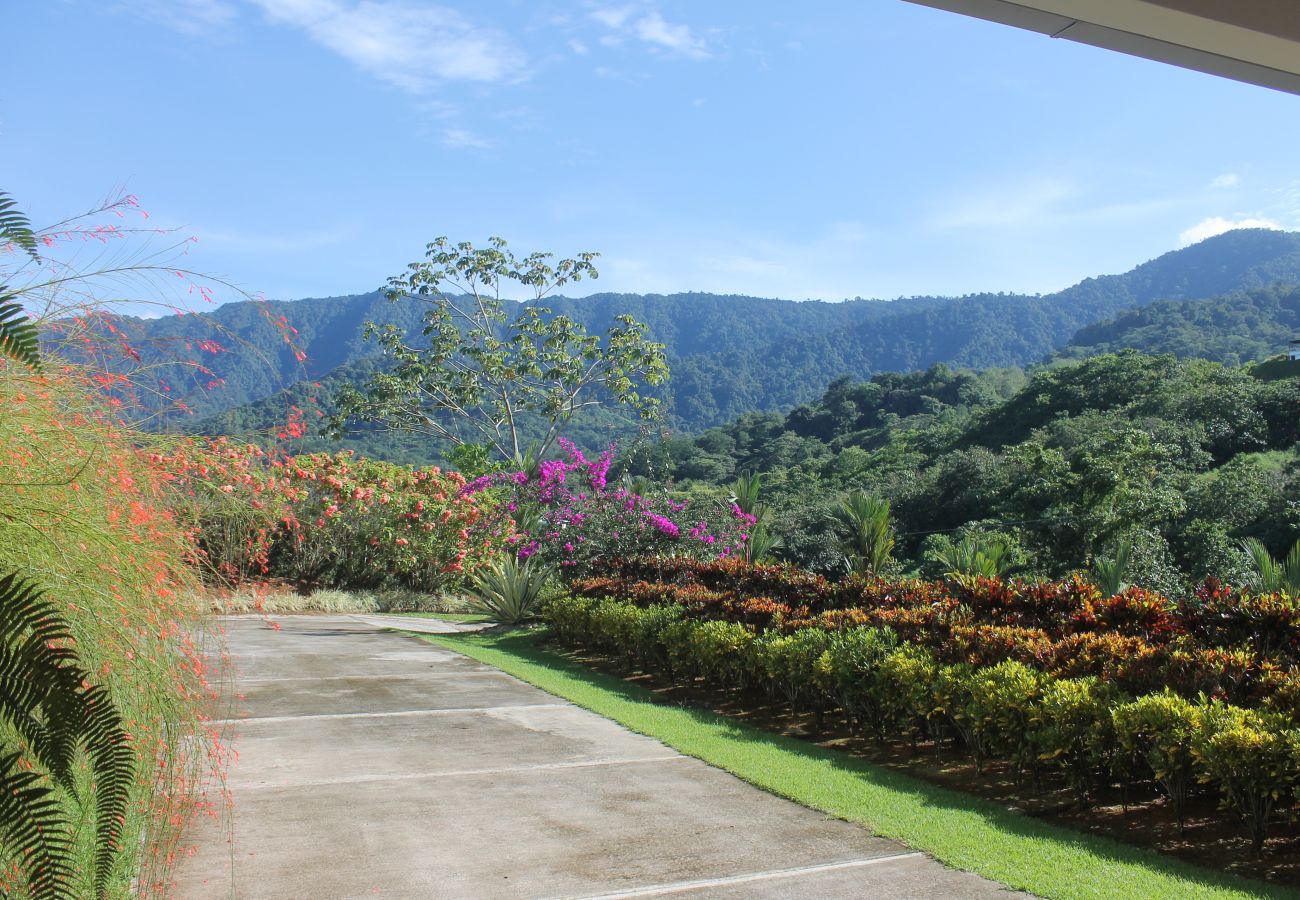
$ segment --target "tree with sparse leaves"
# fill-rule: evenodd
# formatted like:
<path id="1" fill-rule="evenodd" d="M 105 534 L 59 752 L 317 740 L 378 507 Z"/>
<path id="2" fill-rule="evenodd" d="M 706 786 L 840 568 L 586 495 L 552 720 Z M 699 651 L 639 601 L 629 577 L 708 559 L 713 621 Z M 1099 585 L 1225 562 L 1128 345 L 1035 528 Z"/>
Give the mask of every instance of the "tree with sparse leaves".
<path id="1" fill-rule="evenodd" d="M 420 340 L 413 340 L 395 326 L 366 325 L 366 339 L 375 338 L 393 366 L 372 376 L 362 388 L 348 385 L 339 392 L 331 429 L 337 435 L 353 422 L 432 436 L 456 446 L 477 442 L 509 461 L 522 462 L 532 442 L 532 455 L 541 458 L 578 412 L 603 405 L 624 406 L 644 420 L 656 416 L 658 401 L 641 393 L 646 385 L 660 385 L 669 374 L 662 344 L 646 340 L 646 326 L 623 314 L 603 337 L 589 334 L 582 325 L 541 305 L 544 296 L 571 281 L 597 277 L 593 252 L 552 263 L 553 254 L 538 251 L 518 259 L 501 238 L 491 238 L 487 247 L 478 249 L 466 241 L 453 245 L 443 236 L 428 245 L 425 260 L 412 263 L 404 274 L 389 279 L 387 293 L 389 301 L 426 303 Z M 514 289 L 532 294 L 511 315 L 511 301 L 502 293 Z M 528 440 L 540 423 L 541 440 Z"/>

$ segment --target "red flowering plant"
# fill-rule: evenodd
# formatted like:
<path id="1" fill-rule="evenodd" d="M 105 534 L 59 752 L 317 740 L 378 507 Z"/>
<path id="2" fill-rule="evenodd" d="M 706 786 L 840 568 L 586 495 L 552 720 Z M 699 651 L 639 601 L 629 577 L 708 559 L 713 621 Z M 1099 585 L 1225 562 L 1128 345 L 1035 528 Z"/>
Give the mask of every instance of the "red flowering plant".
<path id="1" fill-rule="evenodd" d="M 182 442 L 156 458 L 188 499 L 186 517 L 194 529 L 209 577 L 229 586 L 276 577 L 302 585 L 353 588 L 400 587 L 435 593 L 454 584 L 486 562 L 512 530 L 493 514 L 491 501 L 464 492 L 464 477 L 435 467 L 418 469 L 353 456 L 349 453 L 281 456 L 255 445 L 216 440 Z"/>
<path id="2" fill-rule="evenodd" d="M 606 483 L 614 452 L 613 446 L 591 461 L 571 442 L 562 438 L 558 442 L 565 457 L 541 461 L 533 475 L 526 471 L 490 473 L 466 484 L 462 493 L 468 497 L 487 492 L 497 495 L 505 510 L 514 516 L 517 531 L 510 540 L 519 559 L 535 558 L 561 571 L 567 579 L 591 574 L 599 560 L 615 557 L 685 557 L 704 561 L 742 555 L 755 520 L 733 504 L 694 505 L 688 500 L 678 500 L 662 488 L 646 495 Z"/>

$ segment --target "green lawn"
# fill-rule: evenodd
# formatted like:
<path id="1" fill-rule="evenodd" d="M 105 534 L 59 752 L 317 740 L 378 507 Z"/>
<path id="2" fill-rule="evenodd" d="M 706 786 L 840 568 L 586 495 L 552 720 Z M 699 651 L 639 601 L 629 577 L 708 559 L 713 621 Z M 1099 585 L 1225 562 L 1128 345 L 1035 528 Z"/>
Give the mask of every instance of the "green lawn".
<path id="1" fill-rule="evenodd" d="M 971 871 L 1019 889 L 1050 898 L 1193 898 L 1300 897 L 1299 893 L 1232 876 L 1211 873 L 1151 852 L 1040 822 L 972 796 L 937 787 L 834 750 L 753 728 L 705 711 L 658 704 L 647 689 L 589 669 L 540 645 L 545 630 L 498 634 L 420 635 L 426 639 L 477 659 L 731 773 L 766 790 L 843 819 L 856 822 L 929 853 L 950 866 Z"/>

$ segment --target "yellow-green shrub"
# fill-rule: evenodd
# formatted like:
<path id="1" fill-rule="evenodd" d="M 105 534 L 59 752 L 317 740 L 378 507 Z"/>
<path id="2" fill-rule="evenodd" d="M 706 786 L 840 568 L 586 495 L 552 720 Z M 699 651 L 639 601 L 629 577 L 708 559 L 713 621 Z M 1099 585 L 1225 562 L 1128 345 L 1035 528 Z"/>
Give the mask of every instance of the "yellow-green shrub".
<path id="1" fill-rule="evenodd" d="M 1200 780 L 1218 784 L 1226 799 L 1243 818 L 1251 834 L 1252 847 L 1257 856 L 1261 853 L 1269 825 L 1277 809 L 1289 805 L 1294 798 L 1293 792 L 1300 783 L 1300 729 L 1283 729 L 1279 720 L 1251 711 L 1237 709 L 1215 702 L 1202 715 L 1202 728 L 1193 746 L 1194 755 L 1203 768 Z"/>
<path id="2" fill-rule="evenodd" d="M 883 712 L 890 691 L 882 691 L 876 673 L 882 661 L 897 649 L 898 641 L 895 633 L 881 629 L 861 627 L 834 632 L 820 663 L 820 670 L 840 704 L 853 720 L 882 740 L 889 734 L 889 723 Z"/>
<path id="3" fill-rule="evenodd" d="M 1110 713 L 1122 698 L 1113 684 L 1100 681 L 1093 676 L 1079 679 L 1062 679 L 1049 683 L 1044 689 L 1032 722 L 1039 761 L 1059 770 L 1076 793 L 1081 807 L 1086 804 L 1088 793 L 1102 772 L 1108 771 L 1116 742 L 1114 725 Z"/>
<path id="4" fill-rule="evenodd" d="M 741 685 L 745 674 L 742 662 L 745 648 L 754 640 L 754 634 L 745 626 L 735 623 L 712 620 L 701 622 L 692 622 L 687 638 L 688 652 L 691 658 L 694 671 L 713 680 L 720 685 L 737 687 Z"/>
<path id="5" fill-rule="evenodd" d="M 1132 759 L 1140 760 L 1148 767 L 1169 798 L 1181 831 L 1184 825 L 1187 795 L 1198 774 L 1197 761 L 1192 752 L 1193 742 L 1202 729 L 1202 712 L 1192 703 L 1170 691 L 1148 695 L 1112 709 L 1112 718 L 1121 755 L 1116 760 L 1125 763 Z"/>

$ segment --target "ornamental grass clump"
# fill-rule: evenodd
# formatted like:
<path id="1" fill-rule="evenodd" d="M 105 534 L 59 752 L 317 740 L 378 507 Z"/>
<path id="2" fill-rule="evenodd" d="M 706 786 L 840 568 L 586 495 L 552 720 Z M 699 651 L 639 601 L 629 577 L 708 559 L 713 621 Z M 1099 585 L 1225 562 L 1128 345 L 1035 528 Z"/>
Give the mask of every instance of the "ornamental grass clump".
<path id="1" fill-rule="evenodd" d="M 151 895 L 165 891 L 183 823 L 206 804 L 205 788 L 219 779 L 227 754 L 213 719 L 216 690 L 208 666 L 204 608 L 193 589 L 197 580 L 188 564 L 196 555 L 189 534 L 170 512 L 175 496 L 138 442 L 142 436 L 117 424 L 111 409 L 97 399 L 94 384 L 78 370 L 47 360 L 43 376 L 0 362 L 0 482 L 8 485 L 0 499 L 0 570 L 22 572 L 65 621 L 79 665 L 116 705 L 131 754 L 134 777 L 130 782 L 114 859 L 102 880 L 106 896 Z M 95 804 L 80 804 L 72 794 L 90 795 L 94 777 L 83 756 L 72 766 L 74 793 L 56 784 L 57 800 L 70 824 L 71 854 L 77 861 L 68 890 L 72 896 L 96 896 Z M 0 895 L 25 896 L 30 893 L 13 865 L 24 851 L 7 844 L 0 848 Z"/>

